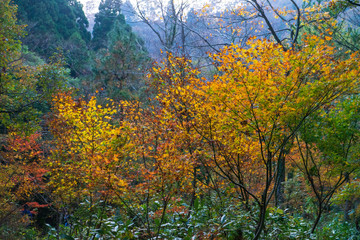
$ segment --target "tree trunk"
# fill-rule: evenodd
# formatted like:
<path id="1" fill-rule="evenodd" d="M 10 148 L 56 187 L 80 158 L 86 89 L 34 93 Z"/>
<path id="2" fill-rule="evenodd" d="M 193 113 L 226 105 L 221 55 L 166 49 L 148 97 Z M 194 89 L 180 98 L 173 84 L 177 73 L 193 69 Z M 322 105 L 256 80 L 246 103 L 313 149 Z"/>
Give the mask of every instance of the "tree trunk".
<path id="1" fill-rule="evenodd" d="M 283 156 L 281 156 L 278 161 L 278 169 L 276 181 L 275 202 L 276 207 L 281 207 L 281 206 L 284 202 L 284 192 L 285 174 L 285 157 Z"/>
<path id="2" fill-rule="evenodd" d="M 265 203 L 262 203 L 260 207 L 259 221 L 258 222 L 255 233 L 255 238 L 254 236 L 253 240 L 257 240 L 259 239 L 262 232 L 264 228 L 265 224 L 266 211 L 266 207 Z"/>
<path id="3" fill-rule="evenodd" d="M 352 207 L 352 204 L 350 200 L 348 198 L 345 202 L 344 215 L 344 217 L 346 221 L 350 221 L 349 213 Z M 346 183 L 349 183 L 350 182 L 350 178 L 348 173 L 344 174 L 346 175 Z"/>
<path id="4" fill-rule="evenodd" d="M 319 204 L 318 208 L 319 206 L 317 217 L 315 221 L 311 230 L 311 233 L 314 233 L 317 226 L 320 220 L 322 213 L 322 205 L 320 204 Z"/>

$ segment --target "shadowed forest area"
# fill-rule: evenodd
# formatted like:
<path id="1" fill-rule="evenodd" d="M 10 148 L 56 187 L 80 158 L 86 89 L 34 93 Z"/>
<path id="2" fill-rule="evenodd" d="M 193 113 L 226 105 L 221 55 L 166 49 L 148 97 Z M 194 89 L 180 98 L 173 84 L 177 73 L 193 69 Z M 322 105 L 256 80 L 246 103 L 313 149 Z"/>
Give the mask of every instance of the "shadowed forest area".
<path id="1" fill-rule="evenodd" d="M 91 26 L 79 0 L 0 0 L 0 239 L 92 239 L 227 239 L 231 240 L 254 239 L 315 239 L 360 239 L 360 0 L 259 0 L 198 2 L 167 0 L 132 1 L 102 0 Z"/>

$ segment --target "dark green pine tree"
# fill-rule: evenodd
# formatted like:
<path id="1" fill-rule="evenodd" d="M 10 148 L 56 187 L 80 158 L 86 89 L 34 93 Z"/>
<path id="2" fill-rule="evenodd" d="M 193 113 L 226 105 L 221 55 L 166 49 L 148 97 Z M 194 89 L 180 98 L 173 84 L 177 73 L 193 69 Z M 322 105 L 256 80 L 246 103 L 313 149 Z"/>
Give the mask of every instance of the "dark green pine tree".
<path id="1" fill-rule="evenodd" d="M 79 32 L 84 41 L 89 42 L 91 37 L 90 33 L 86 29 L 88 26 L 88 21 L 82 9 L 82 5 L 76 0 L 14 0 L 14 2 L 18 7 L 18 18 L 20 22 L 28 25 L 27 32 L 28 30 L 28 36 L 23 41 L 31 50 L 36 52 L 43 56 L 52 56 L 54 45 L 57 47 L 57 43 L 69 39 L 75 32 Z"/>
<path id="2" fill-rule="evenodd" d="M 83 5 L 77 0 L 68 0 L 69 6 L 71 7 L 74 14 L 75 15 L 78 28 L 78 32 L 79 32 L 82 39 L 87 43 L 89 43 L 91 39 L 91 33 L 86 29 L 89 27 L 89 23 L 87 18 L 83 10 Z"/>
<path id="3" fill-rule="evenodd" d="M 29 50 L 38 54 L 45 59 L 48 59 L 59 47 L 63 49 L 67 62 L 72 71 L 72 75 L 77 77 L 86 72 L 88 67 L 83 63 L 89 60 L 86 45 L 91 41 L 91 34 L 87 31 L 88 21 L 82 9 L 82 5 L 76 0 L 12 0 L 18 7 L 18 18 L 20 23 L 27 25 L 27 35 L 23 40 L 24 45 L 28 46 Z"/>
<path id="4" fill-rule="evenodd" d="M 144 46 L 143 40 L 136 36 L 132 31 L 130 26 L 117 20 L 114 24 L 112 30 L 107 35 L 108 41 L 107 48 L 104 48 L 99 52 L 95 71 L 98 88 L 102 88 L 105 90 L 107 97 L 117 100 L 126 99 L 130 99 L 137 95 L 141 94 L 141 90 L 144 71 L 147 67 L 149 60 L 148 54 Z"/>
<path id="5" fill-rule="evenodd" d="M 107 35 L 113 27 L 115 21 L 119 21 L 121 24 L 125 24 L 125 19 L 121 12 L 122 0 L 101 0 L 99 7 L 99 12 L 95 16 L 95 24 L 93 30 L 93 36 L 92 45 L 95 50 L 102 48 L 107 48 Z"/>

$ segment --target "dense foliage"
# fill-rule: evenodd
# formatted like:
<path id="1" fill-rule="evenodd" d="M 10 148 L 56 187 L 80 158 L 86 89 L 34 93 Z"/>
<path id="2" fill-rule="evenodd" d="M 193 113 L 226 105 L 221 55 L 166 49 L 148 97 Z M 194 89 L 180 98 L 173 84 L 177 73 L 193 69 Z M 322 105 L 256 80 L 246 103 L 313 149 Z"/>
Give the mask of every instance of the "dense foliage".
<path id="1" fill-rule="evenodd" d="M 116 21 L 120 23 L 121 25 L 125 25 L 125 19 L 121 12 L 121 0 L 102 0 L 99 7 L 99 11 L 96 15 L 94 28 L 93 31 L 93 48 L 97 49 L 106 47 L 107 43 L 107 35 L 111 30 L 113 26 Z M 130 31 L 129 26 L 126 26 L 126 31 Z"/>
<path id="2" fill-rule="evenodd" d="M 87 31 L 88 21 L 82 9 L 82 5 L 78 1 L 58 0 L 41 0 L 37 1 L 29 0 L 15 0 L 14 3 L 18 5 L 18 18 L 21 23 L 27 25 L 27 36 L 23 39 L 23 43 L 32 51 L 45 58 L 49 58 L 58 47 L 62 48 L 72 71 L 73 76 L 78 76 L 87 72 L 85 64 L 81 64 L 80 61 L 89 61 L 86 51 L 86 45 L 91 41 L 91 34 Z"/>
<path id="3" fill-rule="evenodd" d="M 162 61 L 149 67 L 150 59 L 143 40 L 133 32 L 122 13 L 122 1 L 102 0 L 96 18 L 92 40 L 86 29 L 87 21 L 78 1 L 53 0 L 43 1 L 18 1 L 2 0 L 0 7 L 0 239 L 306 239 L 358 239 L 360 235 L 359 128 L 360 106 L 359 92 L 360 62 L 357 16 L 358 1 L 305 2 L 302 9 L 292 0 L 294 10 L 277 8 L 269 2 L 268 9 L 257 0 L 252 0 L 222 15 L 211 16 L 207 5 L 200 12 L 190 11 L 190 24 L 186 25 L 184 5 L 178 5 L 173 1 L 161 6 L 163 18 L 150 23 L 138 4 L 138 14 L 154 32 L 167 50 Z M 220 35 L 208 38 L 197 30 L 206 20 Z M 203 49 L 188 45 L 196 37 L 213 50 L 203 59 Z M 220 38 L 235 34 L 230 43 L 218 48 Z M 26 27 L 19 23 L 28 23 L 28 35 L 24 39 Z M 271 10 L 275 17 L 268 17 Z"/>

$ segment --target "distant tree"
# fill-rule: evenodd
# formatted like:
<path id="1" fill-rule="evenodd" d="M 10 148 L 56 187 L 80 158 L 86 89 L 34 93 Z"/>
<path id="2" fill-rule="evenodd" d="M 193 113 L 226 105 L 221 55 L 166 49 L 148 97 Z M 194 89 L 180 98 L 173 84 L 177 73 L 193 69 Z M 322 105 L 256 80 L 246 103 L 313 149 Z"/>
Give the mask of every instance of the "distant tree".
<path id="1" fill-rule="evenodd" d="M 93 30 L 93 38 L 92 45 L 95 50 L 106 47 L 107 43 L 107 35 L 111 30 L 116 20 L 120 21 L 121 23 L 125 23 L 125 17 L 121 14 L 121 10 L 122 0 L 101 0 L 99 7 L 99 12 L 95 16 L 95 24 Z"/>
<path id="2" fill-rule="evenodd" d="M 143 77 L 144 70 L 148 61 L 147 52 L 144 46 L 144 42 L 133 33 L 130 26 L 119 21 L 115 21 L 114 26 L 107 36 L 108 40 L 107 49 L 101 52 L 97 61 L 95 73 L 99 88 L 104 88 L 108 96 L 114 99 L 120 99 L 129 98 L 129 92 L 137 92 L 140 87 L 140 83 Z"/>
<path id="3" fill-rule="evenodd" d="M 89 25 L 88 19 L 87 18 L 83 10 L 83 5 L 79 2 L 76 0 L 68 0 L 69 4 L 69 5 L 72 9 L 76 17 L 76 21 L 78 25 L 79 29 L 79 32 L 83 40 L 87 43 L 91 40 L 91 35 L 89 31 L 87 29 Z"/>
<path id="4" fill-rule="evenodd" d="M 188 7 L 187 1 L 181 1 L 177 2 L 173 0 L 168 0 L 166 4 L 164 0 L 151 0 L 151 5 L 155 6 L 149 11 L 148 9 L 150 5 L 148 1 L 138 0 L 136 10 L 139 18 L 149 27 L 160 41 L 162 50 L 171 53 L 179 52 L 183 55 L 186 55 L 186 36 L 187 34 L 185 30 L 185 11 Z"/>
<path id="5" fill-rule="evenodd" d="M 91 74 L 91 64 L 90 53 L 88 49 L 86 41 L 84 41 L 79 32 L 74 32 L 68 40 L 62 42 L 60 45 L 64 52 L 65 57 L 69 67 L 71 70 L 71 75 L 77 77 Z"/>
<path id="6" fill-rule="evenodd" d="M 132 3 L 128 0 L 127 0 L 123 3 L 122 8 L 122 13 L 123 13 L 128 24 L 132 26 L 136 24 L 137 21 L 138 23 L 138 17 L 136 13 L 136 11 Z"/>
<path id="7" fill-rule="evenodd" d="M 87 42 L 90 40 L 90 34 L 86 29 L 88 25 L 88 22 L 84 13 L 82 10 L 82 6 L 78 1 L 58 0 L 39 0 L 35 1 L 31 0 L 15 0 L 14 3 L 18 5 L 19 9 L 18 16 L 20 22 L 25 23 L 29 26 L 28 29 L 30 38 L 24 38 L 24 44 L 29 45 L 30 49 L 40 53 L 45 56 L 49 56 L 53 53 L 47 49 L 55 44 L 52 42 L 46 42 L 41 44 L 40 37 L 43 34 L 52 34 L 56 41 L 68 40 L 74 32 L 79 32 L 83 39 Z M 35 35 L 40 38 L 37 42 L 31 35 Z"/>

